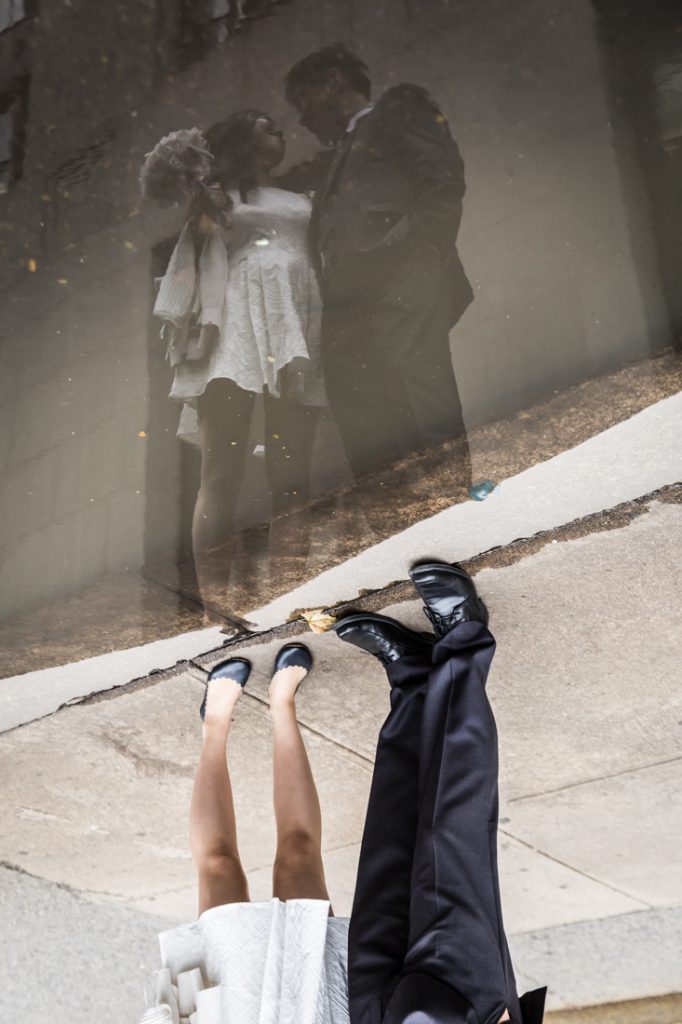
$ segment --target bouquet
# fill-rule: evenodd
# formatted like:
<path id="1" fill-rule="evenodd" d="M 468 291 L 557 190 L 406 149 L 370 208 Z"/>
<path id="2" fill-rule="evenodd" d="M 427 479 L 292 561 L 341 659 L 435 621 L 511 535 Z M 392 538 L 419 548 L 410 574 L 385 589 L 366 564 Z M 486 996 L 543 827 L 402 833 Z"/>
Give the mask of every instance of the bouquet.
<path id="1" fill-rule="evenodd" d="M 213 159 L 206 140 L 200 129 L 195 127 L 190 129 L 181 129 L 164 136 L 146 156 L 140 174 L 140 185 L 143 197 L 156 202 L 161 206 L 188 203 L 192 218 L 205 214 L 212 219 L 222 219 L 229 206 L 229 200 L 219 185 L 211 182 Z"/>

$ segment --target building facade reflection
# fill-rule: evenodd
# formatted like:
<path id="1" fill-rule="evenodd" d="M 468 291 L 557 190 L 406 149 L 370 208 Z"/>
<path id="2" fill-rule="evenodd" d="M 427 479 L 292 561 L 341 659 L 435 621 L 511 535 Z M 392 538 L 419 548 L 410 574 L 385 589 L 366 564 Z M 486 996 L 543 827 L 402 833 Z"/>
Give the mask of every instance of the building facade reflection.
<path id="1" fill-rule="evenodd" d="M 302 128 L 284 96 L 283 76 L 294 63 L 318 47 L 342 38 L 371 66 L 375 96 L 404 81 L 426 87 L 443 108 L 465 160 L 467 191 L 458 244 L 475 299 L 449 336 L 466 429 L 513 414 L 584 378 L 663 352 L 680 334 L 680 74 L 682 36 L 674 4 L 660 3 L 653 18 L 633 3 L 585 2 L 567 9 L 525 0 L 511 12 L 493 3 L 385 2 L 370 12 L 353 0 L 322 10 L 309 0 L 290 3 L 128 4 L 97 10 L 75 1 L 55 7 L 17 2 L 0 5 L 0 264 L 3 408 L 2 614 L 9 634 L 21 635 L 16 615 L 56 617 L 66 600 L 89 591 L 103 624 L 126 608 L 125 644 L 202 621 L 190 541 L 190 521 L 200 474 L 197 452 L 176 441 L 177 409 L 168 399 L 171 381 L 152 314 L 154 278 L 162 274 L 182 225 L 182 210 L 150 208 L 140 202 L 137 180 L 144 154 L 170 129 L 209 125 L 242 106 L 264 108 L 282 124 L 288 143 L 286 171 L 316 156 L 320 145 Z M 356 488 L 333 416 L 323 413 L 312 453 L 311 494 L 316 501 L 304 525 L 287 518 L 280 528 L 293 542 L 279 578 L 264 589 L 257 582 L 267 561 L 270 505 L 262 457 L 263 413 L 258 400 L 248 444 L 250 453 L 235 515 L 237 551 L 231 572 L 232 604 L 245 614 L 270 596 L 453 499 L 440 478 L 438 452 L 419 473 L 404 464 Z M 120 642 L 93 625 L 90 654 Z M 83 606 L 63 627 L 77 638 Z M 547 457 L 540 438 L 529 461 Z"/>

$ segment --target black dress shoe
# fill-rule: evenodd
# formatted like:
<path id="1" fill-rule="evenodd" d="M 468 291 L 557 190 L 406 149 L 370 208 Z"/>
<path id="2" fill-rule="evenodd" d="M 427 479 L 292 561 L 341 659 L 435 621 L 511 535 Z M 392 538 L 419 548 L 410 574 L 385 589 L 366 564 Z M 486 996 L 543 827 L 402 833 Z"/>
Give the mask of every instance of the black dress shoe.
<path id="1" fill-rule="evenodd" d="M 199 711 L 202 721 L 204 720 L 208 690 L 208 684 L 213 680 L 219 678 L 230 678 L 244 688 L 251 672 L 251 664 L 246 658 L 234 657 L 225 660 L 217 664 L 210 672 L 208 676 L 205 693 Z"/>
<path id="2" fill-rule="evenodd" d="M 290 643 L 283 646 L 276 655 L 274 663 L 273 674 L 282 669 L 290 667 L 300 667 L 309 671 L 313 663 L 313 657 L 308 647 L 302 643 Z"/>
<path id="3" fill-rule="evenodd" d="M 425 633 L 419 633 L 386 616 L 370 612 L 352 614 L 343 618 L 332 627 L 340 638 L 374 655 L 386 666 L 408 654 L 424 653 L 430 660 L 433 647 L 433 637 Z"/>
<path id="4" fill-rule="evenodd" d="M 424 611 L 434 627 L 434 631 L 439 638 L 443 636 L 455 626 L 467 621 L 476 621 L 488 625 L 488 612 L 483 602 L 477 595 L 474 582 L 470 575 L 461 567 L 444 563 L 425 563 L 414 566 L 410 571 L 410 575 L 417 590 L 425 603 Z"/>

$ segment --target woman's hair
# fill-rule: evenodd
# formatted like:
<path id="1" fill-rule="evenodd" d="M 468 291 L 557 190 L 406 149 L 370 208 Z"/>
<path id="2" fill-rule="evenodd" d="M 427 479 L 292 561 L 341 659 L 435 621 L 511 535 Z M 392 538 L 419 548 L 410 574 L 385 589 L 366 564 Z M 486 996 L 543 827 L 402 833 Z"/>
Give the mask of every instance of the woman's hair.
<path id="1" fill-rule="evenodd" d="M 256 185 L 256 147 L 255 125 L 258 120 L 269 116 L 258 110 L 246 109 L 234 113 L 214 124 L 204 132 L 197 128 L 179 130 L 164 136 L 146 156 L 140 175 L 140 184 L 143 197 L 156 201 L 162 206 L 189 201 L 190 216 L 199 216 L 204 213 L 212 218 L 227 213 L 232 203 L 223 191 L 219 203 L 213 186 L 238 189 L 242 201 L 246 202 L 248 191 Z M 218 181 L 217 166 L 221 169 Z"/>
<path id="2" fill-rule="evenodd" d="M 246 109 L 234 113 L 212 125 L 204 134 L 210 151 L 216 163 L 220 164 L 220 179 L 223 186 L 237 188 L 244 203 L 248 191 L 255 186 L 256 176 L 256 158 L 257 146 L 255 132 L 255 124 L 259 119 L 268 118 L 267 114 L 255 109 Z"/>

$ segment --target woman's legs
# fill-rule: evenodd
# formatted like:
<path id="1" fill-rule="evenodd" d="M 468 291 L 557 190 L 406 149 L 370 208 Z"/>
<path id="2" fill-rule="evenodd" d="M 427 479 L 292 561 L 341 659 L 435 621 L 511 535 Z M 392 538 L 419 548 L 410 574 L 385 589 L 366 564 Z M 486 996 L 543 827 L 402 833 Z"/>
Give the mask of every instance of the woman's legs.
<path id="1" fill-rule="evenodd" d="M 291 667 L 276 672 L 270 687 L 270 705 L 274 728 L 273 749 L 273 798 L 277 832 L 277 849 L 273 872 L 273 895 L 283 900 L 297 898 L 329 900 L 321 853 L 321 812 L 314 780 L 296 717 L 295 698 L 296 687 L 306 673 L 305 668 Z"/>
<path id="2" fill-rule="evenodd" d="M 288 580 L 297 575 L 308 556 L 310 544 L 310 525 L 308 517 L 299 507 L 309 499 L 311 458 L 320 411 L 317 407 L 306 406 L 297 401 L 283 398 L 276 399 L 265 395 L 265 437 L 266 471 L 272 511 L 269 535 L 269 553 L 270 575 L 273 581 Z"/>
<path id="3" fill-rule="evenodd" d="M 199 914 L 212 907 L 227 903 L 249 901 L 247 880 L 239 858 L 234 807 L 227 762 L 227 744 L 233 709 L 243 689 L 236 681 L 227 678 L 213 680 L 209 686 L 203 730 L 203 744 L 194 782 L 190 811 L 190 846 L 197 870 L 199 885 Z"/>
<path id="4" fill-rule="evenodd" d="M 210 382 L 198 402 L 199 420 L 199 435 L 202 457 L 201 482 L 194 509 L 192 532 L 194 558 L 200 592 L 206 608 L 229 617 L 229 604 L 225 599 L 230 570 L 234 513 L 244 470 L 255 395 L 244 390 L 228 379 L 215 379 Z"/>

